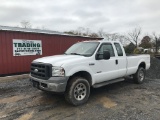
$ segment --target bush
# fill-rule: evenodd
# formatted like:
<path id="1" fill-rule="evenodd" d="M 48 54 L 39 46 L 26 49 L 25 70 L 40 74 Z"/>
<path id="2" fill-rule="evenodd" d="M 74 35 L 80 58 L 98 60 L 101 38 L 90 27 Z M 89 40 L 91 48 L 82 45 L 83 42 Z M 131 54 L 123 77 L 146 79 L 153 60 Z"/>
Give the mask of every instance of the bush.
<path id="1" fill-rule="evenodd" d="M 135 46 L 133 43 L 130 43 L 130 44 L 124 47 L 126 53 L 128 54 L 132 54 L 134 52 Z"/>
<path id="2" fill-rule="evenodd" d="M 136 48 L 135 48 L 133 53 L 136 54 L 141 54 L 142 52 L 142 51 Z"/>

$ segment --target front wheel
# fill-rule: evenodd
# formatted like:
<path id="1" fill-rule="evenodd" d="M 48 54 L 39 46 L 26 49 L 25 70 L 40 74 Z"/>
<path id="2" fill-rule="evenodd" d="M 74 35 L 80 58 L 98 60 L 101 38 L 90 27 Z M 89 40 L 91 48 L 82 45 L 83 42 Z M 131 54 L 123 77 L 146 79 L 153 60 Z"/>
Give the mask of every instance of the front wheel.
<path id="1" fill-rule="evenodd" d="M 142 84 L 144 82 L 145 78 L 145 69 L 143 67 L 139 67 L 137 71 L 133 76 L 133 78 L 135 82 L 135 83 L 140 84 Z"/>
<path id="2" fill-rule="evenodd" d="M 74 77 L 76 78 L 72 78 L 69 82 L 67 86 L 67 89 L 65 93 L 65 99 L 71 104 L 76 106 L 79 105 L 86 103 L 90 95 L 90 87 L 89 83 L 86 79 L 79 77 Z"/>

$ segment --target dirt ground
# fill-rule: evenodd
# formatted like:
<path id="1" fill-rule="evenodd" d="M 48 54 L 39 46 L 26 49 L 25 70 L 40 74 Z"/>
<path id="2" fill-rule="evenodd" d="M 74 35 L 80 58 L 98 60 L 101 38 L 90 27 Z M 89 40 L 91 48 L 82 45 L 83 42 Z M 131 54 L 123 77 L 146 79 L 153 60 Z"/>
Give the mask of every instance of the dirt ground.
<path id="1" fill-rule="evenodd" d="M 136 84 L 131 80 L 129 80 L 109 85 L 99 88 L 95 89 L 91 89 L 91 94 L 88 102 L 81 106 L 75 107 L 68 104 L 65 100 L 63 95 L 57 95 L 44 92 L 32 87 L 32 86 L 28 79 L 15 80 L 13 81 L 0 82 L 0 120 L 11 120 L 15 119 L 20 120 L 35 120 L 33 119 L 40 120 L 64 120 L 62 119 L 69 120 L 98 120 L 96 119 L 103 120 L 160 120 L 160 79 L 156 78 L 153 79 L 148 77 L 144 83 L 140 85 Z M 149 71 L 148 75 L 152 75 L 149 73 L 153 71 Z"/>

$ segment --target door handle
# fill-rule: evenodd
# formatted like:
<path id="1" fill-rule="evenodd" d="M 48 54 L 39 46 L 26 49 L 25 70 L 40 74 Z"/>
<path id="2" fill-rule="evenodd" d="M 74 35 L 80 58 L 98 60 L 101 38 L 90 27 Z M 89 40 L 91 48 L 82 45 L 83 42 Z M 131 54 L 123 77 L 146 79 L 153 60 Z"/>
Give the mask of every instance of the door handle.
<path id="1" fill-rule="evenodd" d="M 115 60 L 116 66 L 118 64 L 118 60 Z"/>
<path id="2" fill-rule="evenodd" d="M 89 63 L 89 66 L 91 66 L 95 65 L 95 63 Z"/>

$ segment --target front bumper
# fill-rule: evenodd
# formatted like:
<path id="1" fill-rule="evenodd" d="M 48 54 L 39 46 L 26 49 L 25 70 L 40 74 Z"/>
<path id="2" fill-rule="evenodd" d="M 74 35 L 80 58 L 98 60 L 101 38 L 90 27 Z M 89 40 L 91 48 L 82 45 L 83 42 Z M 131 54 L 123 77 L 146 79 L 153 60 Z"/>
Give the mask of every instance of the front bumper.
<path id="1" fill-rule="evenodd" d="M 38 78 L 32 77 L 30 74 L 30 80 L 33 84 L 33 86 L 41 90 L 47 91 L 60 93 L 61 92 L 65 92 L 67 84 L 67 82 L 69 78 L 70 77 L 51 77 L 47 80 L 43 80 Z"/>

